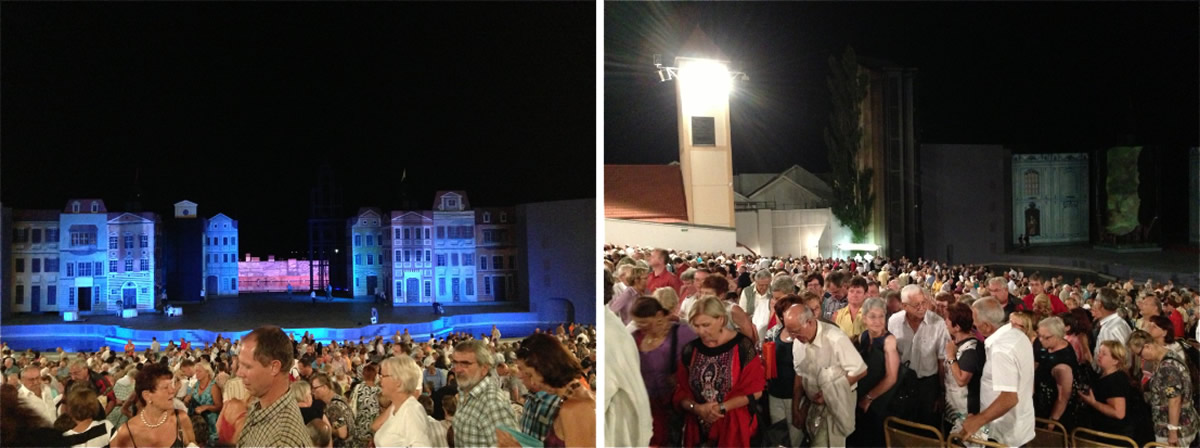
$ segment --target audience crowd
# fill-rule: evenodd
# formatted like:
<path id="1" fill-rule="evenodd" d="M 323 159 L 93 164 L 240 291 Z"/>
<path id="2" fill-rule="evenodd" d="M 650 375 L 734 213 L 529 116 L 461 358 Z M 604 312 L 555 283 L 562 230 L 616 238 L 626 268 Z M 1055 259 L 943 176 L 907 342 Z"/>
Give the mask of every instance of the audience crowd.
<path id="1" fill-rule="evenodd" d="M 537 332 L 521 340 L 503 339 L 497 328 L 478 336 L 456 333 L 419 342 L 408 331 L 356 341 L 316 341 L 311 334 L 291 335 L 276 327 L 260 327 L 236 341 L 218 335 L 214 341 L 152 341 L 146 351 L 135 351 L 131 340 L 122 353 L 106 347 L 91 353 L 13 351 L 2 345 L 5 378 L 0 446 L 78 447 L 293 446 L 336 447 L 517 447 L 535 442 L 543 446 L 595 446 L 596 328 L 572 323 Z"/>
<path id="2" fill-rule="evenodd" d="M 1022 447 L 1033 439 L 1036 428 L 1061 423 L 1069 432 L 1080 427 L 1133 439 L 1140 446 L 1154 441 L 1173 447 L 1197 446 L 1197 390 L 1200 293 L 1169 283 L 1122 281 L 1099 283 L 1010 269 L 993 272 L 988 267 L 858 255 L 849 259 L 766 257 L 606 245 L 605 250 L 606 358 L 605 389 L 606 443 L 610 446 L 884 446 L 884 420 L 891 416 L 935 427 L 947 435 Z"/>

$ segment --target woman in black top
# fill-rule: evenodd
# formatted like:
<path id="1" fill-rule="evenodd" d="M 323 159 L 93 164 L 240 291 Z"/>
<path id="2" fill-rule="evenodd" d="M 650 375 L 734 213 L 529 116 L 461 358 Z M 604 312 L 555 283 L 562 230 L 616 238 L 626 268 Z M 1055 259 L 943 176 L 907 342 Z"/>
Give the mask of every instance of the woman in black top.
<path id="1" fill-rule="evenodd" d="M 794 393 L 795 370 L 793 366 L 793 351 L 794 338 L 783 326 L 783 313 L 793 305 L 803 305 L 804 299 L 796 295 L 787 295 L 777 300 L 772 308 L 778 323 L 765 332 L 767 344 L 763 346 L 763 358 L 768 358 L 767 350 L 774 344 L 773 366 L 775 366 L 776 376 L 768 379 L 766 390 L 768 397 L 769 415 L 771 422 L 766 435 L 771 438 L 764 441 L 764 445 L 775 446 L 796 446 L 801 443 L 802 434 L 799 428 L 792 425 L 792 401 Z M 813 292 L 805 291 L 805 296 L 818 297 Z M 786 426 L 786 431 L 779 431 L 779 425 Z M 785 437 L 789 440 L 778 440 Z"/>
<path id="2" fill-rule="evenodd" d="M 888 410 L 893 390 L 898 380 L 900 358 L 895 337 L 886 330 L 886 302 L 878 298 L 871 298 L 864 303 L 862 312 L 867 329 L 859 335 L 857 345 L 859 352 L 867 366 L 867 375 L 857 383 L 858 405 L 856 411 L 856 430 L 847 439 L 847 446 L 858 446 L 871 447 L 884 445 L 883 428 L 883 420 L 889 415 Z"/>
<path id="3" fill-rule="evenodd" d="M 1065 338 L 1065 329 L 1062 319 L 1057 317 L 1048 317 L 1037 324 L 1037 340 L 1034 344 L 1035 371 L 1034 396 L 1035 416 L 1042 418 L 1046 418 L 1060 422 L 1069 430 L 1073 429 L 1075 412 L 1079 402 L 1073 398 L 1078 366 L 1074 350 Z"/>
<path id="4" fill-rule="evenodd" d="M 1081 402 L 1087 406 L 1090 422 L 1088 427 L 1105 432 L 1122 435 L 1134 438 L 1134 427 L 1127 411 L 1130 402 L 1129 397 L 1135 392 L 1131 379 L 1121 367 L 1125 365 L 1128 353 L 1124 345 L 1116 341 L 1104 341 L 1098 349 L 1097 362 L 1101 370 L 1101 377 L 1096 381 L 1091 390 L 1087 390 L 1078 394 Z"/>

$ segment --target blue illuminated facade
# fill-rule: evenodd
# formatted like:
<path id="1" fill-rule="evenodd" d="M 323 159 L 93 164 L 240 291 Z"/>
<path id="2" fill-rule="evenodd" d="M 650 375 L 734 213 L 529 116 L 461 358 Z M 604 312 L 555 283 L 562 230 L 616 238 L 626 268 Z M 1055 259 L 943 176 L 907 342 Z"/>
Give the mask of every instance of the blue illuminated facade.
<path id="1" fill-rule="evenodd" d="M 239 249 L 238 242 L 238 222 L 222 213 L 218 214 L 204 221 L 204 289 L 207 295 L 238 295 L 238 284 L 239 273 L 238 264 Z"/>
<path id="2" fill-rule="evenodd" d="M 107 293 L 107 300 L 93 303 L 93 312 L 105 311 L 114 312 L 120 309 L 136 309 L 140 311 L 150 311 L 154 309 L 157 290 L 155 272 L 158 261 L 155 254 L 157 236 L 156 232 L 157 216 L 151 213 L 110 213 L 108 222 L 107 253 L 107 264 L 103 267 L 108 277 L 108 288 L 99 290 Z M 94 274 L 102 275 L 98 268 Z"/>
<path id="3" fill-rule="evenodd" d="M 58 311 L 57 293 L 59 270 L 59 210 L 15 210 L 13 218 L 11 248 L 6 254 L 11 254 L 11 282 L 4 285 L 7 290 L 6 296 L 12 298 L 12 312 L 35 312 Z"/>
<path id="4" fill-rule="evenodd" d="M 438 302 L 477 302 L 475 262 L 475 213 L 471 210 L 465 193 L 458 191 L 440 191 L 435 195 L 433 216 L 434 236 L 434 296 Z"/>
<path id="5" fill-rule="evenodd" d="M 106 301 L 108 280 L 104 273 L 107 269 L 109 262 L 108 249 L 110 243 L 107 208 L 101 199 L 71 199 L 59 217 L 59 246 L 61 271 L 58 280 L 59 284 L 57 288 L 59 311 L 78 311 L 82 314 L 109 312 Z"/>
<path id="6" fill-rule="evenodd" d="M 389 297 L 392 274 L 389 261 L 391 240 L 386 238 L 388 227 L 387 218 L 376 208 L 362 208 L 356 215 L 348 221 L 349 249 L 350 255 L 349 271 L 354 296 L 373 296 L 381 292 Z"/>
<path id="7" fill-rule="evenodd" d="M 433 211 L 393 211 L 391 215 L 392 257 L 393 281 L 391 297 L 394 305 L 402 304 L 429 303 L 433 299 Z"/>

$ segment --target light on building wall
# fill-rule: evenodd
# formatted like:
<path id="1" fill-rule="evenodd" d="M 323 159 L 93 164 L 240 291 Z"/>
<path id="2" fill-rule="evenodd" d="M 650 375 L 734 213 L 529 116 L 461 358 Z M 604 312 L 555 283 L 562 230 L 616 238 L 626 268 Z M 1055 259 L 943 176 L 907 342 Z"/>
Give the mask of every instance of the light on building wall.
<path id="1" fill-rule="evenodd" d="M 722 99 L 730 93 L 733 79 L 726 65 L 717 61 L 697 59 L 684 61 L 681 65 L 679 74 L 680 82 L 684 83 L 686 89 L 699 93 L 705 94 L 717 99 Z"/>
<path id="2" fill-rule="evenodd" d="M 841 250 L 846 251 L 861 251 L 874 252 L 879 250 L 879 246 L 875 244 L 863 243 L 840 243 L 836 246 Z"/>

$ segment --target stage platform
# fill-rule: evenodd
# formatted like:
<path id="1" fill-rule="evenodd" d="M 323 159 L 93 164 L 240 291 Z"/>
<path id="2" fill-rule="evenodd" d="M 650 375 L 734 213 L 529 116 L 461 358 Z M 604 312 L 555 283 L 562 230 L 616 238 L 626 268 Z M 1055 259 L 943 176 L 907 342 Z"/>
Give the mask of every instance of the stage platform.
<path id="1" fill-rule="evenodd" d="M 981 264 L 1020 267 L 1028 274 L 1034 271 L 1061 273 L 1068 278 L 1073 271 L 1088 280 L 1086 274 L 1092 274 L 1103 280 L 1119 279 L 1123 282 L 1131 277 L 1139 284 L 1150 278 L 1163 282 L 1172 280 L 1178 285 L 1186 285 L 1194 288 L 1200 286 L 1200 251 L 1187 247 L 1167 247 L 1158 252 L 1120 253 L 1079 245 L 1065 246 L 1043 246 L 1011 251 L 1004 254 L 985 257 Z"/>
<path id="2" fill-rule="evenodd" d="M 397 306 L 373 303 L 369 300 L 334 299 L 331 303 L 320 298 L 314 305 L 309 296 L 278 294 L 245 294 L 235 297 L 218 297 L 202 303 L 171 304 L 184 308 L 183 316 L 170 317 L 160 313 L 143 313 L 136 318 L 124 319 L 114 315 L 84 316 L 77 322 L 63 322 L 58 314 L 17 314 L 4 319 L 0 339 L 15 349 L 51 350 L 60 346 L 69 351 L 96 350 L 103 344 L 121 352 L 127 340 L 132 339 L 139 350 L 147 349 L 153 336 L 165 346 L 167 340 L 213 341 L 217 334 L 236 339 L 261 325 L 278 325 L 290 332 L 301 334 L 308 331 L 321 341 L 371 338 L 377 335 L 390 336 L 407 328 L 416 341 L 425 341 L 431 333 L 439 337 L 452 332 L 489 333 L 494 323 L 505 336 L 528 335 L 538 328 L 546 329 L 558 325 L 565 316 L 540 316 L 523 304 L 507 303 L 444 303 L 445 314 L 435 315 L 430 304 Z M 370 324 L 372 307 L 378 310 L 378 325 Z"/>

